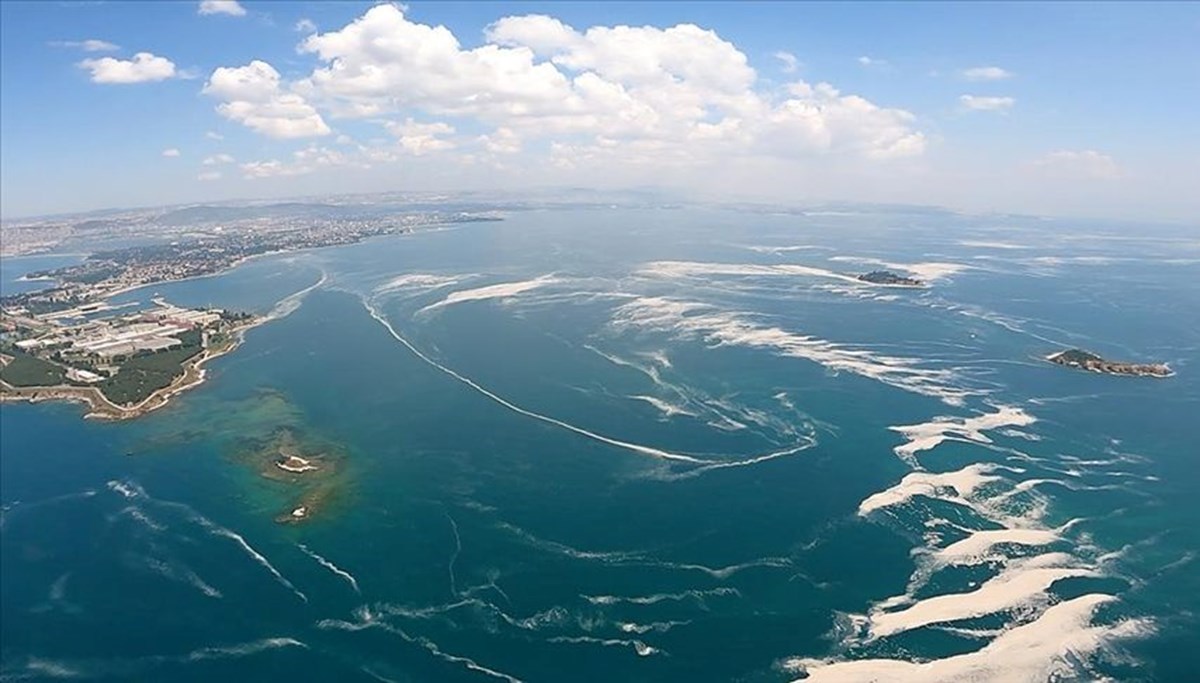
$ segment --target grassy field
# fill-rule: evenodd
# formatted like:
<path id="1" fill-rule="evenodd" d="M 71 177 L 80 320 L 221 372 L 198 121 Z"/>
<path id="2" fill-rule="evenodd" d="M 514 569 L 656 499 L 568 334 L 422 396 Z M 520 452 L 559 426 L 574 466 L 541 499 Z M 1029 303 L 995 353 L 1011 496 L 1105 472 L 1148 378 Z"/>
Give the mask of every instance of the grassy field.
<path id="1" fill-rule="evenodd" d="M 22 387 L 33 386 L 45 386 L 62 384 L 66 382 L 65 369 L 57 365 L 24 353 L 17 352 L 13 354 L 13 360 L 0 370 L 0 379 L 14 386 Z"/>

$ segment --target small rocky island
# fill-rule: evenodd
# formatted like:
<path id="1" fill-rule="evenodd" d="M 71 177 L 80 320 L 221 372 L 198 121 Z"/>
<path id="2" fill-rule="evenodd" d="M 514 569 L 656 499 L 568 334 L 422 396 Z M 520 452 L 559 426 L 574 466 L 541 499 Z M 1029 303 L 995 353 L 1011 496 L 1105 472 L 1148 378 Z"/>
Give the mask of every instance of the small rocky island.
<path id="1" fill-rule="evenodd" d="M 281 427 L 265 440 L 252 440 L 240 456 L 254 466 L 263 478 L 276 482 L 280 486 L 279 491 L 288 500 L 283 511 L 275 516 L 275 521 L 282 524 L 293 524 L 305 522 L 324 510 L 335 496 L 342 482 L 340 477 L 344 455 L 335 445 L 289 427 Z"/>
<path id="2" fill-rule="evenodd" d="M 924 287 L 927 285 L 923 281 L 912 278 L 899 275 L 890 271 L 882 270 L 876 270 L 868 273 L 857 275 L 856 279 L 870 284 L 905 287 Z"/>
<path id="3" fill-rule="evenodd" d="M 1110 361 L 1090 352 L 1078 349 L 1069 349 L 1047 356 L 1046 360 L 1056 364 L 1088 371 L 1107 374 L 1133 376 L 1144 376 L 1161 378 L 1168 377 L 1175 373 L 1165 364 L 1158 363 L 1152 364 L 1145 364 Z"/>

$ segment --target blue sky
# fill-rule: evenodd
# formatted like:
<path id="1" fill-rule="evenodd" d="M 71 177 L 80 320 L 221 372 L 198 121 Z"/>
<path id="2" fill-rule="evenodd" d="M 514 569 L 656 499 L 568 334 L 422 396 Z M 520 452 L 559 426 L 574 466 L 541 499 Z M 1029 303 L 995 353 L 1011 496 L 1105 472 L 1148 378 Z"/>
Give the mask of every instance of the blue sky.
<path id="1" fill-rule="evenodd" d="M 415 3 L 405 6 L 347 3 L 5 3 L 0 3 L 0 196 L 4 217 L 104 208 L 224 199 L 381 190 L 521 189 L 559 184 L 604 186 L 657 185 L 702 195 L 799 201 L 849 200 L 929 203 L 967 209 L 1182 221 L 1200 214 L 1200 4 L 612 3 Z"/>

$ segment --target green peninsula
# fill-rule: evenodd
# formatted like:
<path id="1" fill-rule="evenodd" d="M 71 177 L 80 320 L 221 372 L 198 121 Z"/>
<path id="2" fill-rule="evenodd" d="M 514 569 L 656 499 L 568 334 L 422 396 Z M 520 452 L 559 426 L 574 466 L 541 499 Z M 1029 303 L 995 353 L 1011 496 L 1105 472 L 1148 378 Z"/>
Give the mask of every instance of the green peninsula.
<path id="1" fill-rule="evenodd" d="M 203 364 L 237 347 L 243 331 L 258 321 L 252 316 L 215 309 L 184 309 L 158 299 L 152 308 L 122 315 L 119 308 L 99 303 L 39 313 L 18 305 L 0 308 L 0 400 L 17 401 L 67 400 L 88 403 L 91 417 L 125 420 L 164 406 L 172 396 L 200 384 L 204 378 Z"/>

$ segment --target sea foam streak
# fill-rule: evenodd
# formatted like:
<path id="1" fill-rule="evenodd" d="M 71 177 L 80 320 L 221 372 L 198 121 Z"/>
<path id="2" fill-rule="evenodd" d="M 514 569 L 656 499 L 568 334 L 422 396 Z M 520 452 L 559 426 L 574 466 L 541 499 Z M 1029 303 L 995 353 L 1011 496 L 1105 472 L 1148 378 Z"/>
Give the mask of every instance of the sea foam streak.
<path id="1" fill-rule="evenodd" d="M 106 487 L 128 499 L 139 497 L 139 496 L 146 497 L 146 492 L 135 482 L 125 482 L 113 480 L 107 482 Z"/>
<path id="2" fill-rule="evenodd" d="M 1027 426 L 1036 422 L 1036 418 L 1016 407 L 1000 406 L 995 413 L 988 413 L 968 418 L 936 417 L 930 422 L 914 425 L 894 426 L 889 428 L 903 435 L 909 441 L 893 450 L 897 456 L 914 467 L 919 465 L 914 454 L 919 452 L 929 450 L 949 439 L 956 437 L 979 443 L 991 443 L 991 440 L 982 432 L 1002 427 L 1019 426 Z"/>
<path id="3" fill-rule="evenodd" d="M 613 639 L 605 639 L 586 636 L 560 636 L 551 638 L 547 642 L 556 643 L 587 644 L 586 643 L 608 646 L 631 647 L 638 656 L 649 656 L 659 653 L 659 650 L 639 640 Z"/>
<path id="4" fill-rule="evenodd" d="M 290 590 L 304 602 L 308 602 L 307 596 L 300 591 L 273 566 L 266 557 L 253 548 L 242 536 L 231 530 L 216 524 L 202 517 L 198 517 L 197 521 L 204 520 L 200 522 L 213 534 L 231 539 L 243 549 L 248 555 L 271 573 L 279 583 Z"/>
<path id="5" fill-rule="evenodd" d="M 182 664 L 212 660 L 240 658 L 275 649 L 292 647 L 307 648 L 305 643 L 289 637 L 271 637 L 243 643 L 200 648 L 183 655 L 150 655 L 134 659 L 122 659 L 63 661 L 54 661 L 31 656 L 25 665 L 27 671 L 40 677 L 71 679 L 95 678 L 129 680 L 163 680 L 162 676 L 149 676 L 147 670 L 167 664 Z M 17 676 L 14 680 L 24 680 L 27 676 Z M 10 680 L 7 675 L 2 680 Z"/>
<path id="6" fill-rule="evenodd" d="M 970 505 L 967 501 L 976 490 L 988 483 L 999 481 L 1002 477 L 993 473 L 1001 467 L 988 463 L 976 463 L 956 471 L 944 473 L 914 472 L 907 475 L 900 482 L 888 489 L 872 495 L 860 503 L 858 510 L 859 516 L 865 516 L 881 509 L 906 503 L 915 496 L 920 495 Z"/>
<path id="7" fill-rule="evenodd" d="M 680 621 L 672 620 L 673 621 L 655 622 L 647 624 L 641 624 L 633 622 L 620 622 L 616 624 L 617 628 L 623 632 L 630 633 L 643 634 L 653 632 L 666 632 L 678 626 L 683 626 L 693 623 L 689 620 Z"/>
<path id="8" fill-rule="evenodd" d="M 662 399 L 653 396 L 645 395 L 630 395 L 629 398 L 646 402 L 658 410 L 662 414 L 664 418 L 670 418 L 678 415 L 691 416 L 697 415 L 685 407 L 676 405 Z"/>
<path id="9" fill-rule="evenodd" d="M 227 538 L 235 542 L 253 559 L 271 573 L 279 583 L 290 590 L 305 603 L 309 599 L 289 581 L 260 553 L 251 546 L 242 536 L 231 530 L 214 522 L 183 503 L 161 500 L 149 496 L 137 482 L 128 481 L 109 481 L 107 484 L 110 489 L 119 493 L 127 498 L 143 498 L 156 504 L 181 510 L 193 521 L 205 528 L 210 534 Z"/>
<path id="10" fill-rule="evenodd" d="M 986 615 L 1048 601 L 1045 591 L 1055 582 L 1063 578 L 1094 575 L 1094 571 L 1073 565 L 1075 559 L 1064 553 L 1050 553 L 1026 559 L 1013 561 L 997 576 L 985 582 L 976 590 L 964 593 L 943 594 L 916 601 L 908 596 L 901 596 L 883 602 L 889 607 L 911 601 L 911 605 L 903 609 L 887 611 L 877 608 L 868 615 L 866 624 L 870 640 L 934 624 L 952 622 Z"/>
<path id="11" fill-rule="evenodd" d="M 935 568 L 954 564 L 972 564 L 986 559 L 994 547 L 1001 545 L 1042 546 L 1051 544 L 1061 539 L 1060 530 L 1040 529 L 1031 528 L 1023 529 L 1012 529 L 1004 528 L 975 531 L 968 536 L 945 547 L 929 552 L 928 560 Z"/>
<path id="12" fill-rule="evenodd" d="M 1034 248 L 1030 246 L 1016 243 L 989 240 L 959 240 L 958 245 L 990 249 L 1011 250 L 1021 250 Z"/>
<path id="13" fill-rule="evenodd" d="M 364 301 L 365 306 L 373 318 L 387 329 L 393 337 L 423 361 L 469 387 L 495 402 L 519 414 L 560 427 L 591 439 L 610 445 L 659 458 L 702 464 L 708 464 L 705 460 L 687 455 L 670 452 L 638 444 L 622 441 L 601 435 L 551 417 L 522 408 L 491 392 L 472 380 L 437 362 L 422 352 L 396 331 L 389 321 L 368 302 Z"/>
<path id="14" fill-rule="evenodd" d="M 374 289 L 376 294 L 382 294 L 400 290 L 415 289 L 430 290 L 457 284 L 465 278 L 461 276 L 446 276 L 434 274 L 418 273 L 411 273 L 396 277 Z"/>
<path id="15" fill-rule="evenodd" d="M 268 650 L 289 647 L 308 648 L 303 642 L 288 637 L 275 637 L 229 646 L 220 646 L 201 648 L 190 653 L 185 657 L 189 661 L 200 661 L 204 660 L 246 656 Z"/>
<path id="16" fill-rule="evenodd" d="M 798 658 L 783 662 L 785 669 L 807 674 L 802 683 L 844 683 L 870 681 L 887 681 L 891 683 L 960 683 L 966 681 L 987 681 L 991 683 L 1027 683 L 1038 681 L 1062 680 L 1077 670 L 1080 661 L 1114 640 L 1144 635 L 1151 630 L 1147 621 L 1127 621 L 1109 626 L 1093 626 L 1090 621 L 1097 608 L 1116 599 L 1108 595 L 1088 594 L 1050 607 L 1036 620 L 1005 632 L 979 651 L 925 662 L 914 662 L 890 659 L 872 659 L 845 661 Z"/>
<path id="17" fill-rule="evenodd" d="M 1102 576 L 1107 555 L 1087 560 L 1090 554 L 1033 550 L 1065 542 L 1072 527 L 1085 520 L 1075 518 L 1052 529 L 1042 523 L 1049 500 L 1034 489 L 1051 483 L 1079 490 L 1103 489 L 1034 476 L 1012 482 L 1010 475 L 1029 475 L 1026 469 L 982 461 L 947 473 L 911 472 L 895 485 L 861 501 L 858 512 L 862 516 L 905 505 L 917 495 L 958 505 L 972 514 L 941 519 L 933 507 L 907 506 L 887 519 L 925 532 L 926 544 L 913 550 L 917 567 L 904 594 L 878 601 L 866 614 L 848 615 L 855 631 L 843 640 L 852 650 L 866 643 L 930 626 L 973 638 L 996 638 L 980 652 L 921 663 L 882 659 L 855 661 L 799 659 L 790 663 L 816 681 L 884 680 L 895 681 L 955 681 L 959 680 L 1018 681 L 1053 680 L 1072 671 L 1106 640 L 1133 626 L 1089 626 L 1094 606 L 1117 599 L 1108 595 L 1093 595 L 1052 606 L 1051 586 L 1065 578 Z M 940 417 L 926 423 L 891 428 L 907 437 L 907 443 L 895 449 L 898 455 L 917 466 L 915 454 L 934 448 L 946 440 L 974 443 L 1042 469 L 1051 469 L 1044 458 L 993 445 L 984 431 L 1032 425 L 1036 418 L 1015 407 L 993 406 L 992 411 L 965 418 Z M 986 564 L 999 569 L 990 579 L 965 585 L 953 574 L 939 574 L 946 567 Z M 958 628 L 958 623 L 991 615 L 1004 616 L 1006 625 L 997 628 Z M 928 594 L 934 576 L 948 577 L 959 592 Z M 1088 647 L 1057 649 L 1059 640 L 1082 643 Z M 944 544 L 943 531 L 966 534 Z"/>
<path id="18" fill-rule="evenodd" d="M 633 551 L 594 551 L 580 550 L 559 542 L 543 539 L 536 536 L 521 528 L 506 522 L 499 522 L 496 526 L 515 535 L 527 543 L 541 550 L 577 559 L 602 562 L 606 564 L 657 567 L 683 571 L 693 571 L 702 572 L 716 579 L 724 580 L 744 570 L 755 568 L 790 568 L 793 564 L 785 557 L 766 557 L 721 567 L 714 567 L 693 563 L 659 560 L 648 556 L 645 552 Z"/>
<path id="19" fill-rule="evenodd" d="M 617 366 L 637 371 L 652 381 L 656 387 L 678 398 L 678 403 L 656 396 L 645 394 L 631 395 L 627 398 L 647 402 L 661 412 L 664 420 L 681 415 L 705 419 L 708 425 L 720 429 L 745 429 L 746 425 L 731 418 L 721 409 L 725 406 L 716 406 L 711 398 L 697 391 L 667 382 L 662 378 L 662 371 L 671 368 L 671 362 L 663 351 L 644 352 L 636 354 L 653 362 L 648 364 L 625 359 L 602 350 L 590 344 L 584 344 L 583 348 L 590 350 Z"/>
<path id="20" fill-rule="evenodd" d="M 426 313 L 458 303 L 509 297 L 557 282 L 557 278 L 551 275 L 545 275 L 540 277 L 524 281 L 502 283 L 471 289 L 452 292 L 444 298 L 419 310 L 418 313 Z"/>
<path id="21" fill-rule="evenodd" d="M 663 561 L 645 562 L 646 565 L 680 570 L 697 571 L 702 572 L 716 579 L 724 580 L 744 570 L 755 568 L 790 568 L 794 565 L 789 559 L 780 557 L 767 557 L 756 560 L 722 567 L 711 567 L 704 565 Z"/>
<path id="22" fill-rule="evenodd" d="M 578 559 L 597 560 L 612 563 L 620 563 L 643 559 L 645 554 L 634 551 L 594 551 L 580 550 L 559 542 L 540 538 L 521 528 L 507 522 L 497 522 L 496 527 L 513 534 L 530 545 L 545 551 Z"/>
<path id="23" fill-rule="evenodd" d="M 779 264 L 773 265 L 672 261 L 660 261 L 643 264 L 635 273 L 644 277 L 667 278 L 730 276 L 801 276 L 834 279 L 862 285 L 868 284 L 852 276 L 825 269 L 794 264 Z"/>
<path id="24" fill-rule="evenodd" d="M 355 592 L 361 594 L 359 586 L 355 578 L 348 572 L 340 568 L 330 561 L 311 550 L 305 544 L 298 544 L 299 549 L 316 561 L 320 565 L 348 582 Z"/>
<path id="25" fill-rule="evenodd" d="M 644 455 L 662 459 L 702 465 L 704 470 L 748 465 L 792 454 L 809 447 L 809 443 L 767 454 L 754 456 L 743 460 L 715 462 L 690 455 L 678 453 L 608 437 L 577 426 L 521 407 L 488 390 L 469 378 L 434 360 L 422 352 L 396 331 L 390 322 L 369 302 L 364 300 L 364 304 L 370 315 L 386 329 L 398 341 L 424 362 L 466 385 L 493 401 L 514 412 L 561 428 L 596 441 Z"/>
<path id="26" fill-rule="evenodd" d="M 481 665 L 469 658 L 444 652 L 434 642 L 421 637 L 418 642 L 434 655 L 446 661 L 459 664 L 470 670 L 513 683 L 523 683 L 520 679 L 505 673 Z"/>
<path id="27" fill-rule="evenodd" d="M 719 587 L 714 589 L 702 590 L 690 590 L 674 593 L 663 593 L 644 596 L 585 595 L 580 597 L 595 605 L 612 605 L 622 603 L 640 605 L 651 605 L 666 601 L 675 602 L 693 600 L 703 603 L 706 597 L 727 596 L 741 596 L 740 590 L 730 587 Z"/>
<path id="28" fill-rule="evenodd" d="M 789 401 L 780 402 L 791 415 L 782 415 L 776 410 L 764 410 L 734 401 L 729 397 L 715 397 L 696 387 L 666 381 L 662 375 L 672 367 L 669 357 L 661 350 L 638 352 L 634 355 L 653 361 L 649 363 L 625 359 L 586 343 L 584 347 L 618 366 L 636 371 L 651 380 L 658 389 L 669 396 L 642 394 L 632 395 L 628 398 L 647 402 L 659 410 L 665 420 L 681 415 L 703 421 L 707 426 L 727 432 L 751 429 L 751 423 L 769 432 L 759 434 L 773 443 L 796 443 L 793 447 L 751 458 L 735 460 L 680 474 L 665 475 L 666 479 L 693 476 L 709 469 L 751 465 L 776 458 L 794 454 L 816 444 L 816 423 Z M 779 394 L 774 397 L 778 403 Z"/>
<path id="29" fill-rule="evenodd" d="M 114 515 L 113 519 L 124 516 L 134 520 L 152 531 L 159 532 L 166 530 L 166 526 L 155 521 L 136 505 L 129 505 L 124 508 Z"/>
<path id="30" fill-rule="evenodd" d="M 757 245 L 739 245 L 746 249 L 759 253 L 776 254 L 799 251 L 822 250 L 827 250 L 829 247 L 818 246 L 814 245 L 797 245 L 779 246 Z"/>
<path id="31" fill-rule="evenodd" d="M 44 499 L 27 503 L 15 501 L 0 506 L 0 530 L 4 529 L 10 519 L 19 514 L 23 515 L 25 513 L 42 507 L 72 500 L 91 498 L 97 493 L 94 489 L 86 489 L 80 492 L 59 495 Z"/>
<path id="32" fill-rule="evenodd" d="M 458 596 L 457 583 L 455 573 L 455 565 L 462 551 L 462 542 L 457 523 L 447 512 L 446 516 L 449 521 L 455 543 L 455 548 L 448 563 L 448 571 L 451 595 Z"/>
<path id="33" fill-rule="evenodd" d="M 738 346 L 767 349 L 784 356 L 804 359 L 818 363 L 832 370 L 846 371 L 916 393 L 936 397 L 951 405 L 960 405 L 966 397 L 979 392 L 956 386 L 959 376 L 951 370 L 919 367 L 918 360 L 884 355 L 755 323 L 745 314 L 718 311 L 710 305 L 661 297 L 640 297 L 615 308 L 613 324 L 617 329 L 643 329 L 658 330 L 684 336 L 695 336 L 717 346 Z"/>
<path id="34" fill-rule="evenodd" d="M 147 557 L 143 560 L 145 567 L 171 580 L 186 583 L 194 587 L 208 597 L 221 599 L 222 593 L 206 582 L 187 566 L 173 560 L 164 561 L 153 557 Z"/>
<path id="35" fill-rule="evenodd" d="M 312 291 L 320 287 L 326 283 L 328 279 L 328 274 L 322 269 L 321 276 L 317 282 L 290 295 L 280 300 L 267 314 L 264 318 L 263 322 L 272 321 L 286 317 L 297 310 L 307 295 Z"/>

